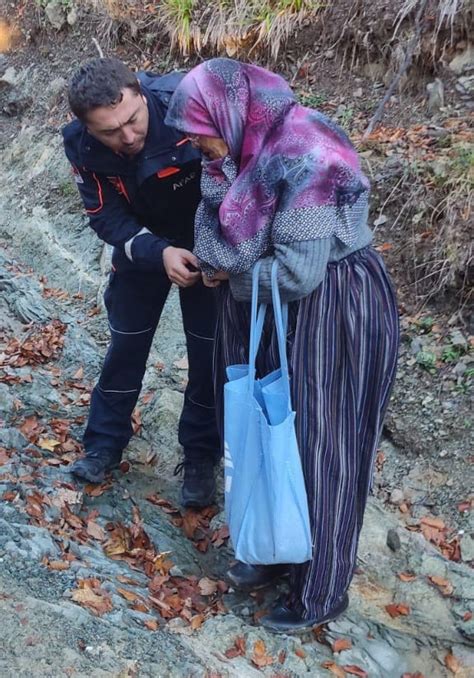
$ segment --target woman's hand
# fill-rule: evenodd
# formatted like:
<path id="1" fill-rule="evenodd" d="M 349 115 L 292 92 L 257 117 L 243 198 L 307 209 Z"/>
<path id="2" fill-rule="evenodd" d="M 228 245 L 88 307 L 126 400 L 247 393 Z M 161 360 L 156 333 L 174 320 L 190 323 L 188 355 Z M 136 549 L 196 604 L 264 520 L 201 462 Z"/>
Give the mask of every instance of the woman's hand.
<path id="1" fill-rule="evenodd" d="M 222 271 L 217 271 L 211 278 L 207 277 L 203 272 L 202 277 L 203 284 L 207 287 L 213 288 L 219 286 L 221 282 L 229 279 L 229 273 Z"/>

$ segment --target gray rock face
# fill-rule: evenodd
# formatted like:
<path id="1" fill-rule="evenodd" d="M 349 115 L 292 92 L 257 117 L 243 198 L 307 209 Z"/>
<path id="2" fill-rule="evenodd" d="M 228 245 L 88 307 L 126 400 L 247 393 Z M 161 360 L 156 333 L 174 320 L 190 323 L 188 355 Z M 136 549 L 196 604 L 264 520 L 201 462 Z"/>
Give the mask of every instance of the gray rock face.
<path id="1" fill-rule="evenodd" d="M 64 3 L 59 0 L 50 0 L 46 5 L 44 10 L 47 18 L 51 25 L 57 30 L 61 30 L 66 23 L 67 19 L 67 15 Z"/>
<path id="2" fill-rule="evenodd" d="M 143 416 L 143 424 L 147 431 L 153 430 L 156 432 L 153 445 L 157 453 L 156 468 L 158 473 L 170 476 L 177 463 L 181 461 L 182 451 L 177 439 L 177 430 L 179 418 L 184 400 L 184 394 L 165 386 L 159 393 L 157 398 L 144 409 Z"/>
<path id="3" fill-rule="evenodd" d="M 460 75 L 474 67 L 474 45 L 469 44 L 465 49 L 454 57 L 449 64 L 449 67 L 455 74 Z"/>

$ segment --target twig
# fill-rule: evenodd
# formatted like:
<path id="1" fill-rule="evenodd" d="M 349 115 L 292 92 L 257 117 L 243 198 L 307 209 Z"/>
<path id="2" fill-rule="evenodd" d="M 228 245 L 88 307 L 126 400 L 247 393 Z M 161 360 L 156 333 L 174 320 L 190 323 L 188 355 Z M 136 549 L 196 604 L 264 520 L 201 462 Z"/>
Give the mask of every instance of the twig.
<path id="1" fill-rule="evenodd" d="M 371 119 L 366 130 L 361 140 L 365 140 L 371 133 L 383 114 L 385 106 L 395 90 L 408 67 L 410 66 L 415 49 L 419 39 L 422 28 L 421 18 L 428 0 L 422 0 L 418 9 L 415 19 L 415 32 L 408 45 L 406 55 L 397 73 L 390 84 L 384 96 Z"/>
<path id="2" fill-rule="evenodd" d="M 98 52 L 100 58 L 104 58 L 104 54 L 102 49 L 100 45 L 95 37 L 93 37 L 92 40 Z"/>

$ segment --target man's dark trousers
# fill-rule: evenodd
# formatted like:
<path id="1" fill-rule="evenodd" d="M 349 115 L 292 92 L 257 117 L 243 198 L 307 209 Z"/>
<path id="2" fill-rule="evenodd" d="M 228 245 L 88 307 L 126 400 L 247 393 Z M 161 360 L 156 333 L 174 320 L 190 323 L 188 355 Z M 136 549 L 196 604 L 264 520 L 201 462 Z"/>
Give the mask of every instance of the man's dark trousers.
<path id="1" fill-rule="evenodd" d="M 109 321 L 111 340 L 99 380 L 92 393 L 89 420 L 84 436 L 85 452 L 107 450 L 116 453 L 124 449 L 133 433 L 131 416 L 139 395 L 151 345 L 171 284 L 165 273 L 139 271 L 116 249 L 113 258 L 114 269 L 104 296 Z M 199 460 L 208 455 L 216 460 L 221 456 L 215 416 L 212 370 L 216 308 L 214 290 L 207 288 L 199 281 L 193 287 L 179 289 L 181 309 L 188 353 L 189 375 L 179 427 L 178 438 L 187 459 Z"/>

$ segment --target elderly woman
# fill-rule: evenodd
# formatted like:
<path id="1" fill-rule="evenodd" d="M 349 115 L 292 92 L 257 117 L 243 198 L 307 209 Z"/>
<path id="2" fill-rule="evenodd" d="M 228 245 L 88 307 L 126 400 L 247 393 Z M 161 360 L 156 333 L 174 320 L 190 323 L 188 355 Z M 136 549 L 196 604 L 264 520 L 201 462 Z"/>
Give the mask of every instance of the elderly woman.
<path id="1" fill-rule="evenodd" d="M 220 312 L 215 360 L 217 394 L 221 399 L 226 365 L 247 362 L 252 268 L 261 259 L 259 299 L 271 302 L 271 271 L 273 260 L 278 259 L 278 281 L 282 300 L 290 302 L 287 348 L 292 382 L 292 404 L 296 414 L 296 429 L 308 497 L 314 552 L 313 559 L 303 564 L 286 566 L 248 565 L 237 562 L 227 573 L 234 585 L 249 589 L 263 586 L 290 571 L 290 597 L 260 620 L 267 629 L 289 633 L 337 618 L 348 606 L 347 591 L 355 569 L 357 545 L 370 484 L 377 442 L 395 374 L 399 334 L 397 308 L 393 289 L 380 256 L 371 246 L 372 234 L 367 224 L 369 185 L 360 168 L 357 154 L 344 132 L 319 112 L 299 105 L 285 80 L 260 67 L 220 58 L 204 62 L 185 75 L 170 103 L 166 123 L 184 132 L 203 153 L 202 198 L 195 221 L 195 250 L 207 285 L 219 287 Z M 278 367 L 275 332 L 268 320 L 259 357 L 259 369 L 265 373 Z"/>

